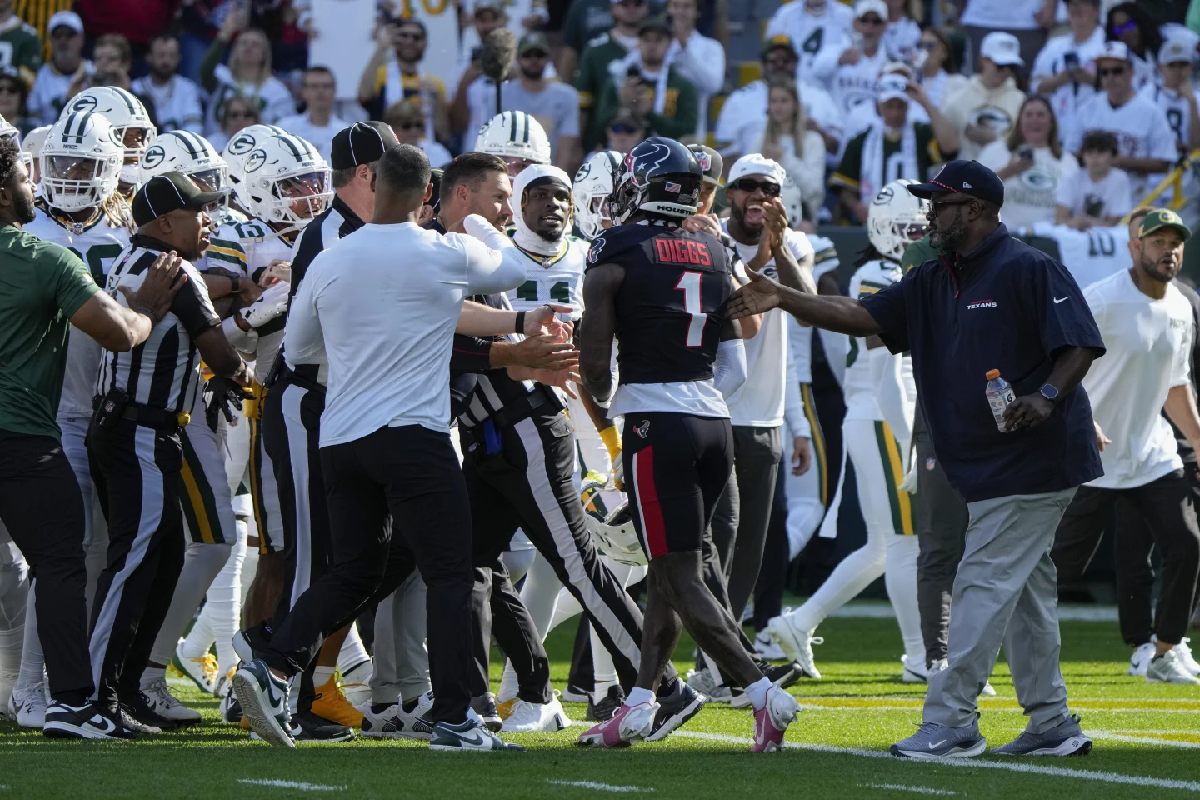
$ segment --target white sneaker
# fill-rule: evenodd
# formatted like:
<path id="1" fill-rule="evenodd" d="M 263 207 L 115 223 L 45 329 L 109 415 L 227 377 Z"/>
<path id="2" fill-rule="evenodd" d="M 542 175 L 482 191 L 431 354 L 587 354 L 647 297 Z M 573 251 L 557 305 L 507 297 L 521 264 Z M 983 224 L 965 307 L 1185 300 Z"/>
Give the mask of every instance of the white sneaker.
<path id="1" fill-rule="evenodd" d="M 758 631 L 754 644 L 755 649 L 760 656 L 765 659 L 771 661 L 779 661 L 786 660 L 786 655 L 780 646 L 774 642 L 770 635 L 766 630 Z"/>
<path id="2" fill-rule="evenodd" d="M 1200 677 L 1200 664 L 1194 659 L 1193 654 L 1189 645 L 1190 641 L 1189 637 L 1183 637 L 1180 642 L 1173 648 L 1184 668 L 1194 676 Z"/>
<path id="3" fill-rule="evenodd" d="M 527 702 L 518 698 L 513 707 L 512 712 L 504 721 L 500 732 L 509 733 L 556 732 L 570 726 L 571 722 L 566 716 L 558 697 L 553 697 L 550 702 L 544 704 Z"/>
<path id="4" fill-rule="evenodd" d="M 1127 673 L 1128 676 L 1145 678 L 1147 674 L 1147 668 L 1152 658 L 1154 657 L 1156 648 L 1154 642 L 1148 642 L 1138 647 L 1133 653 Z"/>
<path id="5" fill-rule="evenodd" d="M 371 699 L 371 691 L 369 683 L 373 673 L 373 662 L 369 659 L 353 666 L 341 675 L 340 688 L 347 701 L 356 706 L 362 703 L 369 703 Z"/>
<path id="6" fill-rule="evenodd" d="M 787 659 L 798 662 L 804 674 L 815 679 L 820 679 L 821 675 L 815 666 L 812 649 L 812 644 L 823 644 L 823 639 L 812 636 L 812 630 L 803 630 L 797 627 L 789 615 L 772 618 L 769 622 L 766 630 L 774 642 L 780 646 Z"/>
<path id="7" fill-rule="evenodd" d="M 938 659 L 933 662 L 928 670 L 927 677 L 927 681 L 948 667 L 948 663 L 947 659 Z M 990 697 L 998 695 L 990 681 L 986 682 L 980 693 L 983 696 L 988 696 Z"/>
<path id="8" fill-rule="evenodd" d="M 903 668 L 901 679 L 902 682 L 915 684 L 920 683 L 927 683 L 930 671 L 925 668 L 923 664 L 910 664 L 907 654 L 901 657 Z"/>
<path id="9" fill-rule="evenodd" d="M 1146 673 L 1146 681 L 1152 683 L 1163 683 L 1200 685 L 1200 679 L 1191 674 L 1185 667 L 1176 650 L 1172 649 L 1161 655 L 1150 659 Z"/>
<path id="10" fill-rule="evenodd" d="M 141 686 L 141 691 L 149 708 L 158 715 L 179 725 L 187 725 L 196 723 L 201 720 L 200 712 L 187 707 L 169 692 L 165 677 L 160 677 Z"/>
<path id="11" fill-rule="evenodd" d="M 186 639 L 180 638 L 177 643 L 173 664 L 191 680 L 203 691 L 209 693 L 213 692 L 219 675 L 219 670 L 216 657 L 209 652 L 205 652 L 202 656 L 193 658 L 187 656 L 182 652 Z"/>
<path id="12" fill-rule="evenodd" d="M 9 711 L 20 727 L 42 729 L 45 724 L 45 718 L 48 705 L 45 693 L 44 684 L 39 683 L 31 687 L 15 687 L 9 699 Z"/>

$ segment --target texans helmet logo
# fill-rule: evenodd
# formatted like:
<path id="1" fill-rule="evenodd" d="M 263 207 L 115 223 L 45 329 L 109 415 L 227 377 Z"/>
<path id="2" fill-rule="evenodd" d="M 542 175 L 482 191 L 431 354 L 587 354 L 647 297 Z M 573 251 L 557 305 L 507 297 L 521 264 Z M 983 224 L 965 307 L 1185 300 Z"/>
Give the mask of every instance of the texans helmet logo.
<path id="1" fill-rule="evenodd" d="M 650 425 L 650 420 L 646 420 L 640 425 L 635 427 L 634 430 L 640 438 L 644 439 L 648 437 L 648 433 Z"/>

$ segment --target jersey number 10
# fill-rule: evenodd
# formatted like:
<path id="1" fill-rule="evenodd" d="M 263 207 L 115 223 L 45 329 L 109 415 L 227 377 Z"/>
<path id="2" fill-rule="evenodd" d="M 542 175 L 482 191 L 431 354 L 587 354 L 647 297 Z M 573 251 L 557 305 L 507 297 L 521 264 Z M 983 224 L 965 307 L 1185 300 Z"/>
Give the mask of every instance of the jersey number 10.
<path id="1" fill-rule="evenodd" d="M 684 292 L 684 311 L 690 315 L 690 318 L 685 345 L 689 348 L 697 348 L 703 345 L 703 333 L 707 320 L 707 314 L 702 311 L 702 299 L 701 288 L 703 274 L 698 272 L 684 272 L 675 288 Z"/>

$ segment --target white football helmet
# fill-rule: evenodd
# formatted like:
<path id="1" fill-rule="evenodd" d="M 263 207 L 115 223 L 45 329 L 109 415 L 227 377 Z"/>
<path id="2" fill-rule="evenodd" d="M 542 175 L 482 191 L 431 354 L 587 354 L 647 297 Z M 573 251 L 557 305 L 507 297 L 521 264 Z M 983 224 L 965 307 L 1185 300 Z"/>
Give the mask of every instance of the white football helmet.
<path id="1" fill-rule="evenodd" d="M 606 476 L 589 472 L 582 482 L 581 499 L 585 513 L 585 523 L 595 547 L 615 562 L 632 566 L 645 566 L 648 561 L 633 524 L 631 511 L 625 494 L 607 486 Z"/>
<path id="2" fill-rule="evenodd" d="M 69 100 L 60 115 L 60 121 L 71 113 L 92 111 L 103 115 L 115 129 L 124 149 L 124 159 L 120 179 L 127 184 L 134 185 L 138 183 L 140 159 L 156 137 L 157 131 L 141 101 L 131 93 L 118 87 L 92 87 L 81 92 Z"/>
<path id="3" fill-rule="evenodd" d="M 620 175 L 624 154 L 616 151 L 602 151 L 588 157 L 575 175 L 573 189 L 574 208 L 576 223 L 583 237 L 590 241 L 605 228 L 604 222 L 612 223 L 608 200 Z"/>
<path id="4" fill-rule="evenodd" d="M 795 230 L 803 220 L 804 208 L 802 191 L 789 174 L 781 186 L 781 192 L 780 197 L 788 218 L 789 227 Z"/>
<path id="5" fill-rule="evenodd" d="M 917 182 L 907 179 L 899 179 L 889 183 L 876 195 L 868 209 L 867 228 L 869 241 L 883 257 L 899 261 L 910 243 L 922 237 L 928 229 L 927 215 L 930 201 L 916 197 L 909 192 L 907 187 Z"/>
<path id="6" fill-rule="evenodd" d="M 189 131 L 179 130 L 163 134 L 147 149 L 140 162 L 140 183 L 147 182 L 156 175 L 168 172 L 178 172 L 190 178 L 205 192 L 223 192 L 228 194 L 230 190 L 227 165 L 207 139 Z"/>
<path id="7" fill-rule="evenodd" d="M 265 221 L 303 225 L 327 208 L 334 194 L 331 183 L 331 169 L 314 147 L 302 138 L 288 134 L 268 137 L 246 156 L 243 166 L 243 179 L 234 189 L 240 205 L 255 217 Z"/>
<path id="8" fill-rule="evenodd" d="M 40 151 L 41 193 L 51 207 L 68 212 L 98 207 L 116 192 L 121 175 L 124 147 L 116 128 L 101 114 L 89 111 L 67 114 L 52 126 Z"/>
<path id="9" fill-rule="evenodd" d="M 245 158 L 264 141 L 271 136 L 286 134 L 285 130 L 276 126 L 261 124 L 256 124 L 247 127 L 235 134 L 227 143 L 221 155 L 227 166 L 228 172 L 228 177 L 234 199 L 241 203 L 237 196 L 237 187 L 243 180 L 243 169 Z"/>
<path id="10" fill-rule="evenodd" d="M 530 163 L 550 164 L 551 160 L 551 147 L 548 137 L 540 123 L 531 115 L 523 111 L 506 111 L 495 116 L 480 129 L 474 150 L 502 157 L 512 165 L 522 168 Z M 510 176 L 515 174 L 510 168 Z"/>

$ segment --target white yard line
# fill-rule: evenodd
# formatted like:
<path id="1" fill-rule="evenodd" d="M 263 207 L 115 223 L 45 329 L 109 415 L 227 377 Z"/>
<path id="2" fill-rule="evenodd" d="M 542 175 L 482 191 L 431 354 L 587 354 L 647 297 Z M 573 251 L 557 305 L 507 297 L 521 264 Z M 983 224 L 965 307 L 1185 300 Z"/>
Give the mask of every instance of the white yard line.
<path id="1" fill-rule="evenodd" d="M 1088 731 L 1088 735 L 1094 738 L 1129 743 L 1139 743 L 1189 749 L 1200 749 L 1200 742 L 1179 741 L 1150 736 L 1124 735 L 1111 731 Z"/>
<path id="2" fill-rule="evenodd" d="M 655 790 L 649 787 L 627 786 L 612 785 L 603 783 L 588 781 L 571 781 L 548 779 L 547 783 L 554 785 L 619 793 L 629 793 L 652 792 Z"/>
<path id="3" fill-rule="evenodd" d="M 1034 774 L 1158 788 L 1178 789 L 1200 793 L 1200 782 L 1126 775 L 1117 773 L 1042 766 L 1023 761 L 982 760 L 978 758 L 962 759 L 949 759 L 941 761 L 920 761 L 892 757 L 889 752 L 794 742 L 784 742 L 786 748 L 873 758 L 887 758 L 898 764 L 913 765 L 931 764 L 949 767 L 995 769 L 1020 773 Z M 679 731 L 672 735 L 681 737 L 748 745 L 753 742 L 750 738 L 702 732 Z"/>
<path id="4" fill-rule="evenodd" d="M 865 788 L 885 789 L 896 791 L 903 791 L 931 795 L 951 796 L 961 794 L 958 792 L 928 787 L 910 786 L 899 784 L 859 784 L 860 787 Z"/>
<path id="5" fill-rule="evenodd" d="M 259 779 L 239 778 L 238 783 L 245 784 L 263 786 L 275 788 L 290 789 L 302 791 L 339 791 L 346 790 L 346 786 L 336 786 L 316 784 L 311 783 L 268 779 Z"/>
<path id="6" fill-rule="evenodd" d="M 1118 620 L 1117 610 L 1115 606 L 1074 605 L 1058 607 L 1058 617 L 1060 621 L 1105 622 L 1114 622 Z M 896 616 L 890 603 L 869 603 L 854 603 L 846 605 L 834 612 L 829 616 L 844 618 L 875 618 L 890 619 Z"/>
<path id="7" fill-rule="evenodd" d="M 1071 711 L 1094 713 L 1159 713 L 1182 714 L 1200 714 L 1200 708 L 1192 709 L 1168 709 L 1153 707 L 1125 707 L 1119 708 L 1091 707 L 1070 702 Z M 802 709 L 808 711 L 919 711 L 922 706 L 918 704 L 889 706 L 842 706 L 805 704 L 801 698 L 797 698 Z M 1023 713 L 1019 707 L 1010 708 L 981 705 L 979 711 L 990 713 Z"/>

